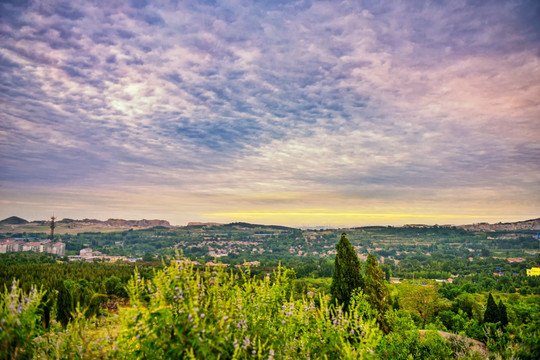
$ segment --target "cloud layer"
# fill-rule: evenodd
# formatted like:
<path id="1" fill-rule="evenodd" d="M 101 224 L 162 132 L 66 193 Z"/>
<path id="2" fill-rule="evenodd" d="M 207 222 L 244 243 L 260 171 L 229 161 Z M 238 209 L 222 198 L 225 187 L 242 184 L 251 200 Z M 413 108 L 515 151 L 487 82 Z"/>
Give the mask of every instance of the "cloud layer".
<path id="1" fill-rule="evenodd" d="M 0 6 L 0 129 L 2 214 L 45 218 L 53 209 L 64 208 L 66 217 L 86 216 L 163 217 L 179 223 L 194 220 L 255 218 L 288 221 L 274 214 L 288 214 L 293 224 L 321 223 L 362 224 L 368 213 L 385 218 L 365 222 L 404 223 L 401 213 L 456 223 L 469 217 L 503 219 L 537 216 L 540 185 L 540 6 L 534 1 L 502 2 L 401 3 L 312 1 L 139 1 L 49 1 L 3 2 Z M 345 221 L 343 212 L 360 215 Z"/>

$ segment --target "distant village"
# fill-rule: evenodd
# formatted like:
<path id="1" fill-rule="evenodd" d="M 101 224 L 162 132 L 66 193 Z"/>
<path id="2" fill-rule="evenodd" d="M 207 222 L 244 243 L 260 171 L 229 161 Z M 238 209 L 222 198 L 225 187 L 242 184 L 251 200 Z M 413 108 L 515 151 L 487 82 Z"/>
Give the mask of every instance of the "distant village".
<path id="1" fill-rule="evenodd" d="M 44 253 L 56 255 L 62 258 L 65 254 L 65 244 L 61 242 L 53 243 L 50 239 L 41 241 L 31 242 L 24 241 L 21 239 L 13 238 L 15 239 L 4 239 L 0 240 L 0 253 L 22 252 L 26 251 L 30 251 L 40 253 Z"/>
<path id="2" fill-rule="evenodd" d="M 113 256 L 105 255 L 98 251 L 94 251 L 93 249 L 89 248 L 84 248 L 79 251 L 79 255 L 68 256 L 69 261 L 92 261 L 97 260 L 95 261 L 116 262 L 118 261 L 135 262 L 142 259 L 140 258 L 121 256 Z"/>
<path id="3" fill-rule="evenodd" d="M 0 240 L 0 253 L 23 252 L 28 251 L 51 254 L 61 257 L 65 256 L 65 251 L 66 245 L 61 242 L 54 243 L 54 229 L 56 228 L 55 217 L 51 216 L 50 231 L 50 238 L 46 240 L 42 240 L 34 242 L 28 242 L 23 239 L 18 238 L 4 239 Z"/>

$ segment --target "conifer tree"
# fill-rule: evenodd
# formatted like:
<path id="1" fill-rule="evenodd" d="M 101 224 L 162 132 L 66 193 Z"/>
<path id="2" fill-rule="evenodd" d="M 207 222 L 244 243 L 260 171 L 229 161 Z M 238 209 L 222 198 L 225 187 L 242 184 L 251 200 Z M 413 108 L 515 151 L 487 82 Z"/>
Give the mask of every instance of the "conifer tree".
<path id="1" fill-rule="evenodd" d="M 369 254 L 367 260 L 365 278 L 364 292 L 368 297 L 368 301 L 373 309 L 377 311 L 377 321 L 382 330 L 387 334 L 389 330 L 385 315 L 388 308 L 389 298 L 389 291 L 384 281 L 385 277 L 384 273 L 380 267 L 374 255 Z"/>
<path id="2" fill-rule="evenodd" d="M 508 317 L 506 307 L 502 301 L 501 299 L 498 306 L 499 312 L 499 321 L 501 322 L 501 326 L 503 327 L 507 325 L 508 325 Z"/>
<path id="3" fill-rule="evenodd" d="M 491 293 L 489 293 L 486 308 L 484 315 L 484 323 L 496 323 L 500 321 L 499 314 L 499 309 Z"/>
<path id="4" fill-rule="evenodd" d="M 65 280 L 60 283 L 58 291 L 57 300 L 57 309 L 56 313 L 57 319 L 62 325 L 65 328 L 68 324 L 71 318 L 71 313 L 73 309 L 72 300 L 72 296 L 71 292 L 67 289 Z"/>
<path id="5" fill-rule="evenodd" d="M 335 260 L 333 279 L 332 277 L 331 292 L 333 301 L 344 305 L 345 309 L 348 307 L 352 294 L 355 289 L 363 287 L 363 280 L 361 272 L 361 265 L 357 255 L 353 247 L 346 236 L 346 233 L 342 233 L 341 238 L 336 247 L 337 252 Z"/>

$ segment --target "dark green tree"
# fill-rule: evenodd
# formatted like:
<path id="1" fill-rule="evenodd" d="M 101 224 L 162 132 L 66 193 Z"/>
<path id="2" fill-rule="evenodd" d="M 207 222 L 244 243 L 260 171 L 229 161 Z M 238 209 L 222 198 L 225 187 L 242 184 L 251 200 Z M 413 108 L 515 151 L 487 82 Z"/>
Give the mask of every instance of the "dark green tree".
<path id="1" fill-rule="evenodd" d="M 506 307 L 502 301 L 501 299 L 498 306 L 499 312 L 499 321 L 501 322 L 501 326 L 503 327 L 507 325 L 508 325 L 508 318 L 507 311 Z"/>
<path id="2" fill-rule="evenodd" d="M 499 309 L 491 293 L 489 293 L 486 308 L 484 315 L 484 323 L 496 323 L 500 321 L 499 314 Z"/>
<path id="3" fill-rule="evenodd" d="M 387 334 L 389 331 L 389 327 L 385 315 L 389 305 L 389 292 L 385 282 L 385 275 L 378 263 L 377 260 L 373 254 L 369 254 L 367 259 L 365 276 L 364 279 L 364 294 L 368 296 L 368 301 L 371 306 L 377 313 L 377 321 L 381 329 Z"/>
<path id="4" fill-rule="evenodd" d="M 51 308 L 52 299 L 50 299 L 50 296 L 48 291 L 46 291 L 43 296 L 39 307 L 41 312 L 41 319 L 42 325 L 44 329 L 48 329 L 50 324 L 50 320 Z"/>
<path id="5" fill-rule="evenodd" d="M 147 262 L 151 262 L 155 260 L 153 254 L 149 252 L 145 252 L 142 258 L 142 261 Z"/>
<path id="6" fill-rule="evenodd" d="M 346 233 L 342 233 L 341 238 L 336 247 L 337 252 L 334 265 L 334 271 L 331 286 L 331 291 L 333 302 L 343 304 L 346 309 L 348 307 L 352 294 L 355 289 L 363 287 L 363 280 L 361 272 L 361 265 L 357 255 L 353 247 L 346 236 Z"/>
<path id="7" fill-rule="evenodd" d="M 112 277 L 107 278 L 104 283 L 107 295 L 112 295 L 123 298 L 127 298 L 128 296 L 124 286 L 119 278 L 115 276 L 110 276 Z"/>
<path id="8" fill-rule="evenodd" d="M 69 322 L 72 316 L 73 306 L 72 296 L 71 293 L 66 286 L 65 280 L 60 283 L 57 296 L 57 301 L 56 306 L 57 304 L 56 318 L 62 325 L 65 328 Z"/>

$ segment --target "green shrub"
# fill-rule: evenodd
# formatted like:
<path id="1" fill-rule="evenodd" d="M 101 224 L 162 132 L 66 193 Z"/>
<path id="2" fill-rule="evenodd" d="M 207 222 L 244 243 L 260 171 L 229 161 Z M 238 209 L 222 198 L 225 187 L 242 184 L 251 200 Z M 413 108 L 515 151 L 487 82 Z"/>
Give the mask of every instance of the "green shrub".
<path id="1" fill-rule="evenodd" d="M 382 359 L 391 359 L 395 360 L 404 359 L 431 359 L 435 360 L 444 359 L 448 359 L 453 357 L 453 352 L 445 339 L 440 336 L 437 332 L 428 331 L 422 334 L 417 331 L 405 331 L 401 332 L 392 332 L 384 337 L 379 343 L 377 347 L 377 354 Z"/>
<path id="2" fill-rule="evenodd" d="M 373 357 L 373 353 L 381 334 L 370 314 L 369 304 L 362 294 L 353 296 L 348 313 L 329 305 L 328 296 L 293 298 L 291 272 L 282 269 L 261 279 L 251 278 L 249 270 L 238 274 L 228 273 L 222 268 L 207 268 L 199 271 L 184 263 L 174 264 L 156 272 L 151 280 L 143 279 L 137 272 L 127 286 L 131 305 L 110 318 L 85 318 L 85 310 L 80 308 L 72 314 L 73 319 L 64 331 L 50 333 L 38 341 L 40 358 L 74 359 L 91 358 L 114 359 L 174 359 L 178 358 L 205 359 L 263 359 L 293 359 L 300 358 L 355 359 Z"/>
<path id="3" fill-rule="evenodd" d="M 166 358 L 288 358 L 315 358 L 354 359 L 369 356 L 375 347 L 380 334 L 373 320 L 365 320 L 353 300 L 349 313 L 329 306 L 327 298 L 320 297 L 318 308 L 312 298 L 295 299 L 286 295 L 290 290 L 290 282 L 281 269 L 275 274 L 272 282 L 269 276 L 261 280 L 251 278 L 249 272 L 236 275 L 228 274 L 221 268 L 196 271 L 188 265 L 181 264 L 171 266 L 162 271 L 158 271 L 150 282 L 135 276 L 127 287 L 133 305 L 124 315 L 112 357 L 159 359 Z"/>
<path id="4" fill-rule="evenodd" d="M 24 293 L 19 287 L 18 282 L 14 280 L 9 290 L 5 288 L 4 293 L 0 295 L 0 359 L 30 359 L 34 355 L 35 347 L 32 340 L 43 333 L 39 308 L 41 299 L 44 294 L 44 292 L 33 287 L 29 293 Z"/>

